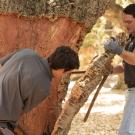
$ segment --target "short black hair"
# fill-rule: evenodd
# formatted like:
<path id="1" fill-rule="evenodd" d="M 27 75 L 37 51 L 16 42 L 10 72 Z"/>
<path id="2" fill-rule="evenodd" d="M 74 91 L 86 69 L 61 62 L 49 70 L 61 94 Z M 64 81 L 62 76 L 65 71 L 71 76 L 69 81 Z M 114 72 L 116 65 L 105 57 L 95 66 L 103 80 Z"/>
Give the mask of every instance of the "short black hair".
<path id="1" fill-rule="evenodd" d="M 79 60 L 79 58 L 77 52 L 74 51 L 74 50 L 67 46 L 63 46 L 63 45 L 57 48 L 56 49 L 48 58 L 48 61 L 51 68 L 56 70 L 59 69 L 64 69 L 64 71 L 68 71 L 74 69 L 78 69 L 80 65 Z"/>
<path id="2" fill-rule="evenodd" d="M 135 4 L 131 4 L 129 5 L 123 9 L 123 13 L 131 15 L 134 17 L 135 17 Z"/>

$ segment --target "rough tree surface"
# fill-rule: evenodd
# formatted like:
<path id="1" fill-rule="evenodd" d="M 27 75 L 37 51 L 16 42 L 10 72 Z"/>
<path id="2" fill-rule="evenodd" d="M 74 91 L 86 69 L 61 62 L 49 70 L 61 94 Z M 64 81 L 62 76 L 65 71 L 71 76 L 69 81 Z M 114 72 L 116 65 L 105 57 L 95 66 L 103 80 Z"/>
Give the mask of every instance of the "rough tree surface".
<path id="1" fill-rule="evenodd" d="M 109 71 L 107 71 L 106 66 L 111 62 L 113 57 L 115 55 L 108 52 L 106 52 L 99 56 L 92 61 L 87 69 L 87 70 L 83 76 L 78 80 L 73 88 L 68 100 L 67 101 L 65 104 L 63 109 L 59 117 L 56 122 L 54 129 L 51 135 L 67 135 L 69 131 L 71 124 L 72 121 L 74 117 L 78 112 L 79 110 L 84 104 L 88 98 L 90 94 L 96 87 L 102 79 L 102 76 L 108 75 Z M 119 44 L 120 45 L 122 46 L 126 44 L 127 38 L 126 34 L 122 33 L 123 34 L 119 34 L 117 37 Z"/>

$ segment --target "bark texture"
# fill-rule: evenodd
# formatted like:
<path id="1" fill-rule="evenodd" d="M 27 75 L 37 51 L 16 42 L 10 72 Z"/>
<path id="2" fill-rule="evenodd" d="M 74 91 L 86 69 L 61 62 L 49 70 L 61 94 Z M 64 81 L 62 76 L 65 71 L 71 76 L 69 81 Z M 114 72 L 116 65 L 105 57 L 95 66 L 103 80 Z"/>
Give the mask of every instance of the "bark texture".
<path id="1" fill-rule="evenodd" d="M 106 9 L 115 2 L 112 0 L 39 0 L 1 0 L 0 3 L 0 57 L 12 51 L 17 50 L 21 48 L 31 48 L 39 52 L 43 56 L 48 56 L 54 49 L 62 44 L 66 44 L 78 51 L 81 45 L 82 40 L 87 31 L 90 31 L 93 26 L 96 22 L 99 17 L 104 13 Z M 32 135 L 42 135 L 44 131 L 51 132 L 53 129 L 53 127 L 59 113 L 59 107 L 61 107 L 61 102 L 64 97 L 66 93 L 66 89 L 69 80 L 69 76 L 64 78 L 59 87 L 60 79 L 53 81 L 53 86 L 51 90 L 51 95 L 43 102 L 36 108 L 33 109 L 30 113 L 26 114 L 20 118 L 20 124 L 22 128 L 27 134 Z M 101 76 L 96 82 L 100 81 Z M 21 135 L 21 133 L 18 134 Z"/>
<path id="2" fill-rule="evenodd" d="M 110 6 L 115 3 L 114 2 L 113 0 L 39 0 L 2 0 L 0 3 L 0 12 L 4 13 L 19 13 L 20 15 L 27 16 L 41 16 L 39 17 L 45 16 L 49 18 L 51 19 L 49 20 L 54 20 L 61 16 L 65 16 L 66 17 L 71 18 L 76 21 L 79 22 L 85 23 L 87 28 L 91 29 L 92 27 L 95 23 L 98 17 L 100 17 L 109 6 Z"/>
<path id="3" fill-rule="evenodd" d="M 75 85 L 72 90 L 72 92 L 68 100 L 65 104 L 60 116 L 59 117 L 55 125 L 55 127 L 51 135 L 67 135 L 70 128 L 71 123 L 74 117 L 79 110 L 83 105 L 88 98 L 90 94 L 96 87 L 98 85 L 102 78 L 103 72 L 105 70 L 105 66 L 106 62 L 110 61 L 110 60 L 113 56 L 110 54 L 104 54 L 98 58 L 95 59 L 93 63 L 91 63 L 91 64 L 84 75 L 79 79 Z"/>
<path id="4" fill-rule="evenodd" d="M 73 88 L 70 96 L 68 100 L 65 104 L 63 109 L 59 117 L 56 122 L 54 129 L 51 135 L 67 135 L 70 128 L 71 123 L 74 117 L 78 112 L 79 110 L 84 104 L 88 98 L 91 92 L 94 90 L 101 80 L 103 76 L 107 74 L 106 68 L 114 56 L 114 55 L 107 52 L 105 52 L 100 56 L 94 59 L 90 64 L 87 70 L 83 76 L 78 80 Z M 117 37 L 120 45 L 122 45 L 122 46 L 126 44 L 127 37 L 125 34 L 121 34 Z"/>

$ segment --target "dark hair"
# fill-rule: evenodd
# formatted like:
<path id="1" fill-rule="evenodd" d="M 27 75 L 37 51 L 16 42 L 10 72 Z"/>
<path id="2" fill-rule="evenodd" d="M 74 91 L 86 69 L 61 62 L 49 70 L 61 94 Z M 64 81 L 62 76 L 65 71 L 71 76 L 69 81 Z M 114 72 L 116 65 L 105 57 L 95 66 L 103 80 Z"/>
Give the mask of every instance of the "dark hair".
<path id="1" fill-rule="evenodd" d="M 65 69 L 63 70 L 68 71 L 74 69 L 78 69 L 80 65 L 78 55 L 76 52 L 69 47 L 67 46 L 63 46 L 56 48 L 56 50 L 48 57 L 48 61 L 50 65 L 50 67 L 53 69 L 57 69 L 55 70 L 60 69 Z"/>
<path id="2" fill-rule="evenodd" d="M 135 4 L 131 4 L 129 5 L 123 9 L 123 12 L 126 14 L 133 15 L 131 16 L 135 17 Z"/>

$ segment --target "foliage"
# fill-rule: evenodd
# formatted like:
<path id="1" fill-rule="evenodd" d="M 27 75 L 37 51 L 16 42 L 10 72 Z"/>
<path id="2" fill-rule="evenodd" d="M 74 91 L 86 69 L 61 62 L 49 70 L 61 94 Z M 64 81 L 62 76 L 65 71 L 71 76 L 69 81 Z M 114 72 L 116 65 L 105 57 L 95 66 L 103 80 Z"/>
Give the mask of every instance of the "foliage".
<path id="1" fill-rule="evenodd" d="M 104 50 L 103 43 L 105 39 L 111 36 L 115 36 L 116 35 L 120 32 L 122 31 L 122 29 L 118 27 L 119 26 L 115 23 L 109 21 L 106 17 L 102 16 L 97 22 L 90 33 L 87 34 L 85 38 L 81 49 L 80 50 L 79 54 L 80 58 L 81 66 L 83 67 L 87 66 L 85 64 L 89 65 L 88 64 L 89 62 L 94 56 L 99 55 L 104 52 Z M 89 49 L 89 54 L 88 52 Z"/>
<path id="2" fill-rule="evenodd" d="M 104 16 L 100 17 L 97 21 L 97 22 L 89 33 L 86 35 L 79 53 L 81 65 L 81 69 L 82 68 L 86 67 L 92 58 L 96 55 L 100 54 L 104 51 L 103 44 L 104 40 L 109 37 L 113 36 L 115 37 L 118 33 L 123 32 L 124 28 L 122 21 L 121 14 L 122 7 L 124 7 L 128 5 L 129 4 L 134 2 L 134 0 L 116 0 L 116 4 L 114 9 L 114 6 L 111 11 L 110 9 L 105 12 Z M 88 52 L 89 49 L 89 54 Z"/>

